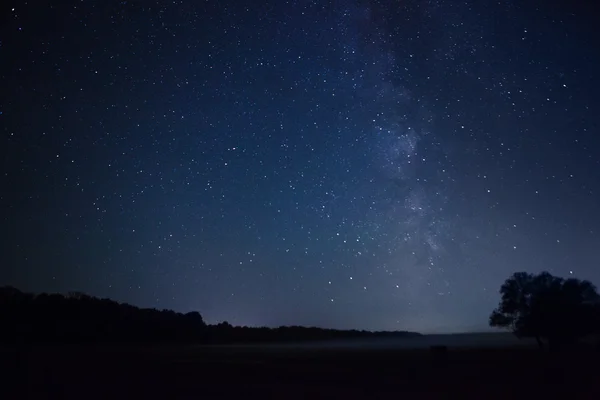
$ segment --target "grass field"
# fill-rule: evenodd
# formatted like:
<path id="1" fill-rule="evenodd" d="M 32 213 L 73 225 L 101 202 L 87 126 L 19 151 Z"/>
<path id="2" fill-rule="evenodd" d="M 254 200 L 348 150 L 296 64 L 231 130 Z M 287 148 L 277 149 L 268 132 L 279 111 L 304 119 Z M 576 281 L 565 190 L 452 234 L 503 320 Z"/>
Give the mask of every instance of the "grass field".
<path id="1" fill-rule="evenodd" d="M 530 399 L 566 398 L 573 399 L 600 399 L 600 379 L 597 352 L 581 351 L 552 356 L 529 346 L 513 347 L 450 347 L 446 355 L 435 356 L 428 348 L 405 348 L 345 346 L 152 346 L 74 346 L 46 346 L 4 349 L 1 353 L 1 399 L 46 398 L 76 399 L 121 398 L 147 399 L 258 398 L 303 399 L 328 398 L 351 399 L 355 398 L 376 399 L 404 398 L 503 399 L 525 398 Z"/>

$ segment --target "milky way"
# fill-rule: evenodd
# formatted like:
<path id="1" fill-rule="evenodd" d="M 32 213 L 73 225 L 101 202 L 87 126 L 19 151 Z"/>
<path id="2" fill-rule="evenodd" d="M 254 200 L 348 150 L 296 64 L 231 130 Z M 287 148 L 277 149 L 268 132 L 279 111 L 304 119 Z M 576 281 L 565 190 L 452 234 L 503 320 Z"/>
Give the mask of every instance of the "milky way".
<path id="1" fill-rule="evenodd" d="M 550 9 L 514 2 L 395 1 L 298 1 L 286 2 L 107 1 L 66 4 L 9 4 L 3 8 L 0 26 L 1 78 L 0 115 L 2 252 L 0 282 L 33 291 L 81 291 L 146 307 L 198 310 L 207 321 L 249 325 L 316 325 L 324 327 L 442 332 L 485 329 L 502 280 L 519 270 L 600 280 L 598 269 L 600 182 L 598 119 L 598 54 L 592 41 L 596 28 L 587 11 L 567 5 Z"/>

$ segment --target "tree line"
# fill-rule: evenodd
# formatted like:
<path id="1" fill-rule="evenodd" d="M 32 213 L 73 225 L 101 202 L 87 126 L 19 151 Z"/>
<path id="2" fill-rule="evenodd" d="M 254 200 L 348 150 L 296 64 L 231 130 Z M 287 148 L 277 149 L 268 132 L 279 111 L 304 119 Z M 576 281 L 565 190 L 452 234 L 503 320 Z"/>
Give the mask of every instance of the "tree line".
<path id="1" fill-rule="evenodd" d="M 13 287 L 1 287 L 0 292 L 0 341 L 12 343 L 19 342 L 131 342 L 139 343 L 150 342 L 203 343 L 269 343 L 306 341 L 381 336 L 407 336 L 419 334 L 406 332 L 373 332 L 353 330 L 340 330 L 293 326 L 276 328 L 258 327 L 236 327 L 226 322 L 214 325 L 206 324 L 199 312 L 180 313 L 170 310 L 145 309 L 107 299 L 96 298 L 79 292 L 73 292 L 66 295 L 44 293 L 35 295 L 30 293 L 25 293 Z"/>
<path id="2" fill-rule="evenodd" d="M 23 342 L 165 342 L 188 343 L 261 343 L 292 342 L 367 337 L 398 336 L 402 337 L 419 335 L 411 332 L 375 332 L 352 330 L 340 330 L 293 326 L 276 328 L 258 327 L 236 327 L 226 322 L 214 325 L 206 324 L 199 312 L 180 313 L 170 310 L 142 308 L 104 298 L 99 298 L 76 292 L 65 295 L 44 293 L 35 295 L 8 286 L 0 288 L 0 341 L 12 343 Z M 536 274 L 517 272 L 509 277 L 500 288 L 500 302 L 489 318 L 490 326 L 510 329 L 517 337 L 531 337 L 536 339 L 540 347 L 560 348 L 571 345 L 584 338 L 600 338 L 600 296 L 592 282 L 571 278 L 566 279 L 554 276 L 547 272 Z"/>

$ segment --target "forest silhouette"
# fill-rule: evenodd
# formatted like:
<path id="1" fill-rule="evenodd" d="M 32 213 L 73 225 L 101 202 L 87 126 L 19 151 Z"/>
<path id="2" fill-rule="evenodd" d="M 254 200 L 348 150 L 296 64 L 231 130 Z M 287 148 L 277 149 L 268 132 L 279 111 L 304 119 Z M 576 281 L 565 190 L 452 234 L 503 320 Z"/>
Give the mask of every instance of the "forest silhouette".
<path id="1" fill-rule="evenodd" d="M 79 342 L 172 343 L 221 344 L 241 343 L 268 343 L 318 341 L 353 338 L 394 337 L 412 337 L 420 334 L 406 331 L 388 331 L 340 330 L 315 327 L 283 326 L 278 328 L 233 326 L 227 322 L 211 325 L 206 323 L 199 312 L 178 313 L 172 310 L 159 310 L 152 308 L 142 308 L 108 299 L 95 297 L 79 292 L 72 292 L 65 295 L 43 293 L 39 294 L 25 293 L 13 287 L 0 287 L 0 340 L 6 343 L 52 342 L 67 343 Z M 510 276 L 500 288 L 500 304 L 491 314 L 489 321 L 490 326 L 508 329 L 518 337 L 533 337 L 543 349 L 545 342 L 553 348 L 571 345 L 586 337 L 597 337 L 600 333 L 600 298 L 594 285 L 588 281 L 571 278 L 563 279 L 544 272 L 536 275 L 523 272 L 519 272 Z"/>
<path id="2" fill-rule="evenodd" d="M 288 326 L 275 328 L 259 327 L 237 327 L 225 322 L 213 325 L 206 324 L 199 312 L 180 313 L 170 310 L 162 310 L 142 308 L 108 299 L 92 297 L 83 293 L 73 292 L 66 295 L 41 293 L 36 295 L 23 292 L 13 287 L 1 287 L 0 292 L 0 340 L 8 342 L 164 342 L 221 344 L 232 343 L 261 343 L 294 342 L 366 337 L 403 337 L 419 335 L 415 333 L 398 331 L 390 332 L 376 332 L 353 330 L 339 330 L 314 327 Z"/>

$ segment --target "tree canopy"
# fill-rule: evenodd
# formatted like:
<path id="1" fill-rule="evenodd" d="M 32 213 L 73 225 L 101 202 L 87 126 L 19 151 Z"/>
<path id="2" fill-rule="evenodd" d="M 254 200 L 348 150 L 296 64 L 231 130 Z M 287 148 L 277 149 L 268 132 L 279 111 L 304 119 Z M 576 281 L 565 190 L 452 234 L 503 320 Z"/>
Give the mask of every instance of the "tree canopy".
<path id="1" fill-rule="evenodd" d="M 508 278 L 500 288 L 501 299 L 499 305 L 490 316 L 489 322 L 491 326 L 507 328 L 513 331 L 519 337 L 535 337 L 541 347 L 543 338 L 552 345 L 569 342 L 593 333 L 597 333 L 599 326 L 599 296 L 594 285 L 589 281 L 572 278 L 566 279 L 554 276 L 547 272 L 532 274 L 524 272 L 517 272 Z"/>

